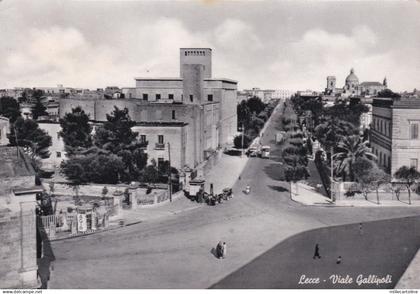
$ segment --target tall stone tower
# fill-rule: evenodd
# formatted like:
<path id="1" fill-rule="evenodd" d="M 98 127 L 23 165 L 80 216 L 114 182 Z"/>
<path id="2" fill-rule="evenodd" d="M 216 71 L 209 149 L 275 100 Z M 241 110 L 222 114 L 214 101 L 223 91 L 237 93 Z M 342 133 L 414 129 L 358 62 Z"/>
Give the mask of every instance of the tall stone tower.
<path id="1" fill-rule="evenodd" d="M 336 77 L 334 76 L 327 76 L 327 81 L 326 94 L 333 94 L 335 93 L 336 85 Z"/>
<path id="2" fill-rule="evenodd" d="M 183 77 L 184 73 L 184 65 L 189 64 L 198 64 L 203 65 L 204 72 L 203 73 L 204 78 L 212 78 L 212 52 L 211 48 L 180 48 L 180 77 Z"/>

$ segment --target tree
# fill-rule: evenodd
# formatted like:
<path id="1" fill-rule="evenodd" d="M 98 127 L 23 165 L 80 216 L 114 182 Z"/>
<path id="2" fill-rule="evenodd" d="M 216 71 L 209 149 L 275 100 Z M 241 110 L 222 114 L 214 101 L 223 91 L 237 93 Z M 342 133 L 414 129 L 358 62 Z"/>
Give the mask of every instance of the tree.
<path id="1" fill-rule="evenodd" d="M 242 126 L 242 125 L 246 128 L 248 128 L 250 116 L 251 116 L 251 113 L 246 100 L 241 101 L 237 106 L 237 114 L 238 126 Z"/>
<path id="2" fill-rule="evenodd" d="M 0 97 L 0 115 L 9 118 L 11 124 L 12 123 L 13 124 L 21 115 L 19 104 L 16 100 L 11 97 L 4 96 L 6 97 Z"/>
<path id="3" fill-rule="evenodd" d="M 61 166 L 62 171 L 66 176 L 70 180 L 76 185 L 91 182 L 103 184 L 115 184 L 119 182 L 122 172 L 123 174 L 124 165 L 121 159 L 115 155 L 96 150 L 97 151 L 90 154 L 80 154 L 74 155 L 62 163 Z"/>
<path id="4" fill-rule="evenodd" d="M 353 167 L 356 161 L 360 158 L 375 159 L 376 157 L 367 146 L 368 142 L 362 142 L 360 136 L 356 135 L 354 135 L 347 137 L 343 137 L 341 141 L 339 142 L 338 147 L 339 152 L 334 155 L 339 162 L 339 168 L 338 172 L 345 175 L 344 176 L 345 179 L 348 174 L 350 181 L 354 181 L 354 172 Z"/>
<path id="5" fill-rule="evenodd" d="M 80 148 L 88 148 L 92 147 L 92 134 L 91 136 L 92 128 L 89 122 L 89 116 L 79 107 L 73 108 L 71 113 L 66 113 L 64 117 L 60 121 L 61 130 L 59 134 L 62 138 L 66 148 L 66 152 L 70 155 Z"/>
<path id="6" fill-rule="evenodd" d="M 360 125 L 360 118 L 362 113 L 366 113 L 370 110 L 368 107 L 360 102 L 360 98 L 359 100 L 354 98 L 349 100 L 350 99 L 340 100 L 336 101 L 334 105 L 324 110 L 324 115 L 330 118 L 334 118 L 349 122 L 350 123 L 357 127 Z"/>
<path id="7" fill-rule="evenodd" d="M 381 91 L 377 94 L 378 97 L 393 98 L 400 98 L 401 96 L 400 94 L 396 93 L 389 89 L 385 89 Z"/>
<path id="8" fill-rule="evenodd" d="M 158 170 L 156 166 L 156 162 L 153 158 L 151 161 L 151 164 L 145 167 L 142 174 L 142 178 L 143 182 L 150 183 L 157 183 L 159 180 L 159 174 Z"/>
<path id="9" fill-rule="evenodd" d="M 124 166 L 124 171 L 121 177 L 122 181 L 127 182 L 138 179 L 141 171 L 147 165 L 147 155 L 142 148 L 147 146 L 147 142 L 139 142 L 137 139 L 138 133 L 132 131 L 132 128 L 136 123 L 130 119 L 127 107 L 121 110 L 114 106 L 114 111 L 109 115 L 107 115 L 107 121 L 101 126 L 97 130 L 94 136 L 94 144 L 99 148 L 110 152 L 121 158 Z"/>
<path id="10" fill-rule="evenodd" d="M 9 136 L 10 145 L 15 146 L 19 146 L 23 147 L 26 153 L 28 153 L 33 161 L 36 159 L 43 159 L 48 158 L 50 154 L 48 149 L 52 144 L 52 140 L 48 133 L 41 129 L 39 127 L 38 123 L 33 120 L 25 120 L 20 116 L 13 125 L 11 129 L 11 133 Z"/>
<path id="11" fill-rule="evenodd" d="M 363 157 L 361 157 L 356 159 L 355 163 L 353 165 L 353 171 L 356 179 L 361 189 L 365 199 L 367 200 L 369 191 L 370 191 L 371 186 L 370 185 L 370 180 L 368 176 L 370 171 L 376 166 L 375 162 Z"/>
<path id="12" fill-rule="evenodd" d="M 405 185 L 408 191 L 409 199 L 409 203 L 411 206 L 411 190 L 416 181 L 420 179 L 420 173 L 417 171 L 415 167 L 412 167 L 402 166 L 394 173 L 394 177 L 397 179 L 402 181 Z"/>
<path id="13" fill-rule="evenodd" d="M 314 134 L 317 139 L 328 153 L 331 149 L 331 148 L 336 147 L 341 140 L 345 137 L 353 135 L 358 133 L 358 129 L 355 126 L 348 122 L 334 118 L 332 119 L 326 120 L 315 128 Z"/>
<path id="14" fill-rule="evenodd" d="M 380 204 L 379 197 L 379 191 L 378 191 L 381 186 L 389 183 L 391 179 L 389 175 L 381 169 L 377 167 L 370 171 L 370 179 L 372 187 L 376 192 L 377 198 L 377 204 Z"/>
<path id="15" fill-rule="evenodd" d="M 359 185 L 366 200 L 368 199 L 368 193 L 372 190 L 376 191 L 377 200 L 377 204 L 380 204 L 379 193 L 379 189 L 381 186 L 390 182 L 390 176 L 376 165 L 376 164 L 365 159 L 359 159 L 356 164 L 357 168 L 357 178 Z"/>
<path id="16" fill-rule="evenodd" d="M 135 142 L 137 137 L 138 133 L 132 131 L 132 127 L 137 123 L 130 118 L 127 107 L 122 110 L 115 106 L 114 111 L 110 114 L 106 114 L 107 120 L 102 126 L 98 127 L 94 136 L 95 145 L 102 149 L 108 150 L 115 154 L 134 142 Z"/>
<path id="17" fill-rule="evenodd" d="M 253 113 L 251 117 L 251 119 L 249 123 L 249 129 L 248 133 L 253 132 L 254 132 L 255 135 L 257 135 L 263 127 L 264 125 L 264 120 L 263 120 L 255 115 L 255 113 Z"/>

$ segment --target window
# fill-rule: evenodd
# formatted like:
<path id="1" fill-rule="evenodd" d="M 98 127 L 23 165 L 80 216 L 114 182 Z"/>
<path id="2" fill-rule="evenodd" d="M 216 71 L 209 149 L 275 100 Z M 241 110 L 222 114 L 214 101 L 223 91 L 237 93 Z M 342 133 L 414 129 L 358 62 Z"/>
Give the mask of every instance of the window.
<path id="1" fill-rule="evenodd" d="M 191 94 L 190 96 L 189 94 L 190 102 L 193 102 L 193 95 Z"/>
<path id="2" fill-rule="evenodd" d="M 147 101 L 148 99 L 148 94 L 144 93 L 143 96 L 143 100 Z"/>
<path id="3" fill-rule="evenodd" d="M 410 159 L 410 167 L 414 167 L 414 168 L 418 169 L 418 160 L 417 158 L 414 158 Z"/>
<path id="4" fill-rule="evenodd" d="M 161 98 L 161 94 L 156 94 L 156 100 L 160 100 Z"/>
<path id="5" fill-rule="evenodd" d="M 174 98 L 174 94 L 169 94 L 168 97 L 168 99 L 173 100 Z"/>
<path id="6" fill-rule="evenodd" d="M 172 110 L 172 119 L 175 120 L 176 118 L 176 114 L 175 110 Z"/>
<path id="7" fill-rule="evenodd" d="M 164 164 L 164 158 L 158 158 L 158 168 L 162 168 Z"/>
<path id="8" fill-rule="evenodd" d="M 146 143 L 147 137 L 146 139 L 146 135 L 140 135 L 140 142 L 142 143 Z"/>
<path id="9" fill-rule="evenodd" d="M 162 135 L 158 135 L 158 143 L 160 144 L 164 144 L 164 136 Z"/>
<path id="10" fill-rule="evenodd" d="M 208 101 L 213 101 L 213 96 L 214 95 L 210 94 L 208 96 Z"/>
<path id="11" fill-rule="evenodd" d="M 418 123 L 411 123 L 410 126 L 410 139 L 418 139 Z"/>
<path id="12" fill-rule="evenodd" d="M 61 158 L 61 152 L 56 152 L 56 156 L 57 158 Z"/>

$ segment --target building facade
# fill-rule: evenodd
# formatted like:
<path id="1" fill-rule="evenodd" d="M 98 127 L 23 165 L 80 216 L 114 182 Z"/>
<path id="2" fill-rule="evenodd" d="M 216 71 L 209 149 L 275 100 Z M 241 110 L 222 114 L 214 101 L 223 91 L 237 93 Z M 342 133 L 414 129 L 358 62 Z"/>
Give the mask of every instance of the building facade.
<path id="1" fill-rule="evenodd" d="M 0 151 L 0 237 L 2 241 L 0 253 L 1 266 L 0 269 L 0 282 L 1 288 L 35 288 L 39 287 L 37 276 L 37 258 L 36 215 L 35 211 L 36 205 L 36 193 L 42 192 L 42 187 L 36 186 L 35 177 L 35 172 L 23 152 L 15 147 L 9 147 L 1 146 Z"/>
<path id="2" fill-rule="evenodd" d="M 377 157 L 379 165 L 383 166 L 392 175 L 403 165 L 410 167 L 412 166 L 419 170 L 418 163 L 420 159 L 420 137 L 419 133 L 420 119 L 420 99 L 407 99 L 375 98 L 373 100 L 372 119 L 370 139 L 372 150 Z"/>
<path id="3" fill-rule="evenodd" d="M 10 126 L 9 119 L 5 117 L 1 116 L 0 117 L 0 146 L 4 146 L 9 144 L 9 140 L 7 136 L 9 134 L 10 130 Z"/>
<path id="4" fill-rule="evenodd" d="M 387 80 L 388 79 L 384 78 L 383 83 L 377 82 L 365 82 L 359 83 L 359 80 L 355 73 L 354 69 L 351 69 L 349 75 L 346 77 L 344 86 L 341 88 L 337 88 L 335 76 L 327 76 L 327 85 L 324 91 L 324 94 L 329 96 L 350 97 L 356 97 L 360 96 L 364 97 L 369 96 L 374 96 L 378 94 L 381 90 L 387 89 Z"/>

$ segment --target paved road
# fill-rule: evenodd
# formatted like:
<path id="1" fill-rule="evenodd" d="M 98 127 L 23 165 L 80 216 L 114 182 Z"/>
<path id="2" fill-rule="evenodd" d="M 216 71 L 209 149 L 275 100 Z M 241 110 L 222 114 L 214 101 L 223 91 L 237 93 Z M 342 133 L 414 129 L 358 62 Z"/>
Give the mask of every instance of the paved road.
<path id="1" fill-rule="evenodd" d="M 235 199 L 214 207 L 205 206 L 176 215 L 90 236 L 52 243 L 56 259 L 49 286 L 51 288 L 206 288 L 212 286 L 279 244 L 288 237 L 307 230 L 329 226 L 408 216 L 419 215 L 420 209 L 408 207 L 390 208 L 356 208 L 306 207 L 290 200 L 289 187 L 287 183 L 281 181 L 281 167 L 275 156 L 269 160 L 254 158 L 249 160 L 241 177 L 234 186 Z M 264 133 L 263 143 L 272 145 L 274 155 L 277 155 L 273 141 L 279 114 L 275 113 L 272 122 Z M 223 260 L 216 259 L 211 251 L 219 240 L 225 240 L 228 245 L 228 257 Z M 246 196 L 240 192 L 249 183 L 252 188 L 252 193 Z M 327 238 L 336 238 L 333 233 Z"/>

